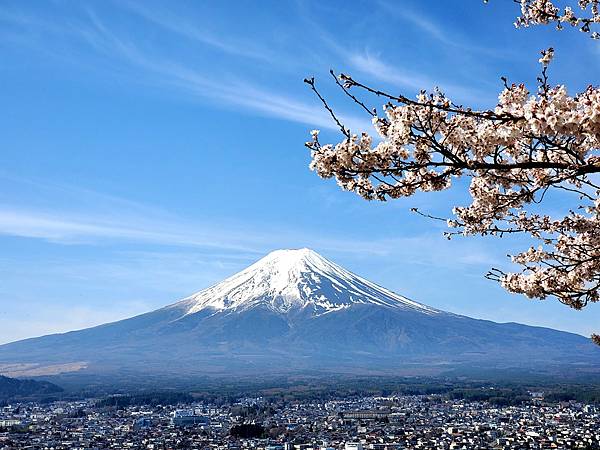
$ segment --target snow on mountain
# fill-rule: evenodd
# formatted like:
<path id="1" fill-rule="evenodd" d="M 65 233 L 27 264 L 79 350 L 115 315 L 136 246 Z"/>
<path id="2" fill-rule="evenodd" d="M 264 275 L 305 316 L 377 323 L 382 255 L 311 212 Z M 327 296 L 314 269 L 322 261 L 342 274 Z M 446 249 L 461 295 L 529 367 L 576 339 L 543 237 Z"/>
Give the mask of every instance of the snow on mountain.
<path id="1" fill-rule="evenodd" d="M 209 288 L 193 295 L 172 306 L 185 309 L 187 315 L 208 309 L 218 312 L 240 312 L 259 306 L 263 306 L 274 312 L 282 314 L 309 309 L 313 316 L 317 316 L 344 309 L 355 304 L 373 304 L 385 307 L 416 311 L 429 315 L 439 314 L 442 312 L 394 293 L 348 271 L 311 250 L 304 248 L 292 250 L 278 250 L 269 254 L 244 270 Z"/>
<path id="2" fill-rule="evenodd" d="M 92 376 L 131 383 L 143 379 L 192 379 L 199 375 L 239 376 L 317 372 L 358 374 L 369 373 L 417 375 L 425 373 L 457 375 L 452 371 L 505 370 L 532 370 L 536 375 L 543 371 L 550 374 L 563 373 L 565 367 L 590 374 L 600 370 L 600 350 L 585 337 L 555 330 L 510 323 L 501 324 L 443 312 L 408 299 L 357 276 L 308 249 L 275 251 L 232 277 L 172 305 L 116 322 L 82 330 L 28 339 L 0 346 L 0 374 L 2 367 L 31 368 L 37 375 L 69 372 L 66 377 Z"/>

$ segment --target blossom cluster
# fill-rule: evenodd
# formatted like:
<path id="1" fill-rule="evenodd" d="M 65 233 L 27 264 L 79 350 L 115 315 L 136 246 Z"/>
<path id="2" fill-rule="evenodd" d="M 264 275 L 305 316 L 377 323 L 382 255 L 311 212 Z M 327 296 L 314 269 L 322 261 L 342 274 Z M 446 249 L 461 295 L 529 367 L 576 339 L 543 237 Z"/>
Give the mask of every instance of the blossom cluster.
<path id="1" fill-rule="evenodd" d="M 321 144 L 315 131 L 307 144 L 312 154 L 311 169 L 324 178 L 335 178 L 340 186 L 369 200 L 384 200 L 410 196 L 419 191 L 437 191 L 448 189 L 458 177 L 470 177 L 471 204 L 453 208 L 454 217 L 447 221 L 452 230 L 448 235 L 505 235 L 515 233 L 526 233 L 540 244 L 512 257 L 523 269 L 517 273 L 506 273 L 492 268 L 487 278 L 496 279 L 509 291 L 540 299 L 552 296 L 577 310 L 600 299 L 600 186 L 594 184 L 594 175 L 600 173 L 600 89 L 591 87 L 574 96 L 569 95 L 564 85 L 549 86 L 544 72 L 554 53 L 549 49 L 542 53 L 543 76 L 536 92 L 532 94 L 523 84 L 505 85 L 494 110 L 475 111 L 456 105 L 441 92 L 422 93 L 414 100 L 383 94 L 389 101 L 384 107 L 385 114 L 372 116 L 376 136 L 364 132 L 359 135 L 349 133 L 337 144 Z M 535 205 L 552 192 L 573 195 L 579 204 L 561 217 L 555 218 L 535 212 Z M 346 75 L 343 79 L 346 87 L 374 91 Z"/>
<path id="2" fill-rule="evenodd" d="M 551 0 L 520 0 L 521 14 L 517 19 L 515 23 L 515 27 L 528 27 L 531 25 L 545 25 L 554 23 L 559 30 L 563 28 L 565 24 L 575 27 L 579 27 L 580 31 L 590 34 L 593 39 L 600 39 L 600 33 L 592 30 L 592 25 L 600 23 L 600 15 L 599 6 L 600 0 L 577 0 L 579 11 L 577 14 L 571 6 L 566 6 L 562 10 Z"/>

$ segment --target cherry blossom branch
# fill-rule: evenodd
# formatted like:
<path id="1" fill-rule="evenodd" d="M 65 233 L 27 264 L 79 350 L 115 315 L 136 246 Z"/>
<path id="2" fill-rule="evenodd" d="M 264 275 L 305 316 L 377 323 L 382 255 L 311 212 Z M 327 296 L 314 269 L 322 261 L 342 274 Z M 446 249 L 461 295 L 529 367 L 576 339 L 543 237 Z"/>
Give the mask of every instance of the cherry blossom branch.
<path id="1" fill-rule="evenodd" d="M 567 6 L 562 10 L 554 4 L 553 0 L 513 0 L 513 2 L 519 4 L 521 8 L 521 15 L 516 18 L 515 25 L 517 28 L 528 27 L 532 25 L 542 25 L 555 24 L 558 30 L 562 30 L 564 25 L 568 25 L 579 28 L 580 32 L 589 33 L 591 38 L 596 39 L 600 39 L 600 34 L 591 28 L 600 22 L 599 0 L 580 0 L 572 3 L 576 3 L 581 14 L 576 14 L 572 6 Z"/>
<path id="2" fill-rule="evenodd" d="M 318 97 L 325 108 L 329 113 L 333 119 L 340 129 L 340 130 L 348 139 L 350 136 L 350 132 L 348 131 L 337 117 L 333 110 L 328 104 L 327 102 L 317 89 L 316 89 L 314 77 L 304 79 L 304 82 L 309 85 L 311 89 Z"/>
<path id="3" fill-rule="evenodd" d="M 470 177 L 471 205 L 453 207 L 454 218 L 444 219 L 413 209 L 418 214 L 436 220 L 443 220 L 454 230 L 444 234 L 448 238 L 458 235 L 501 236 L 524 233 L 539 244 L 511 257 L 514 263 L 523 266 L 520 273 L 506 273 L 493 268 L 485 277 L 499 282 L 508 291 L 540 299 L 551 297 L 577 310 L 599 300 L 600 276 L 600 189 L 589 176 L 600 172 L 600 90 L 591 86 L 575 96 L 569 96 L 564 86 L 550 86 L 547 70 L 554 53 L 552 48 L 542 51 L 540 61 L 542 68 L 535 95 L 531 95 L 524 85 L 509 84 L 505 77 L 497 106 L 492 110 L 479 111 L 457 105 L 437 89 L 432 94 L 422 91 L 414 101 L 402 95 L 392 95 L 366 85 L 345 74 L 334 77 L 336 85 L 363 111 L 368 113 L 379 136 L 376 142 L 369 133 L 351 134 L 343 125 L 311 79 L 308 83 L 341 130 L 345 139 L 335 144 L 322 145 L 315 129 L 312 140 L 306 143 L 312 154 L 311 168 L 324 178 L 335 178 L 342 188 L 356 193 L 366 199 L 383 201 L 411 196 L 418 191 L 428 192 L 449 189 L 456 178 Z M 544 205 L 549 194 L 574 195 L 576 204 L 560 218 L 534 212 L 533 205 Z M 387 100 L 381 117 L 355 91 Z"/>

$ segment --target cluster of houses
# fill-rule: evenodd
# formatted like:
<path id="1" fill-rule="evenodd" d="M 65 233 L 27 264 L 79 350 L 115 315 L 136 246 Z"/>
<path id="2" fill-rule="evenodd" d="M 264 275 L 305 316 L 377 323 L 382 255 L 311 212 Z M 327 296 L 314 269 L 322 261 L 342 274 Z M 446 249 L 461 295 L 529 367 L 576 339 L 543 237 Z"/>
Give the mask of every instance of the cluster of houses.
<path id="1" fill-rule="evenodd" d="M 70 449 L 160 449 L 269 450 L 380 450 L 425 449 L 600 449 L 600 408 L 577 403 L 549 404 L 537 402 L 521 406 L 498 407 L 482 402 L 469 402 L 429 396 L 403 396 L 377 397 L 373 396 L 318 401 L 242 399 L 230 404 L 160 405 L 156 406 L 100 407 L 93 401 L 58 402 L 45 405 L 32 403 L 10 405 L 0 409 L 0 449 Z M 257 435 L 240 437 L 230 431 L 239 424 L 254 424 Z"/>

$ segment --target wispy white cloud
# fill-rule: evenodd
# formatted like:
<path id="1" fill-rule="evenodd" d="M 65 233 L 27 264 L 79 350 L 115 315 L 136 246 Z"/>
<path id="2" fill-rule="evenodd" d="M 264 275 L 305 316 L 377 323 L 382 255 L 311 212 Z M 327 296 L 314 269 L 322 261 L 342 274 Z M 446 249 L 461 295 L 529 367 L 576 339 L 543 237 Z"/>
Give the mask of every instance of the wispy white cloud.
<path id="1" fill-rule="evenodd" d="M 452 82 L 437 73 L 433 75 L 424 71 L 409 70 L 396 64 L 392 64 L 383 60 L 379 53 L 375 53 L 367 49 L 359 50 L 332 36 L 325 27 L 321 26 L 310 16 L 305 16 L 304 20 L 314 36 L 318 38 L 322 45 L 338 57 L 346 64 L 343 71 L 347 71 L 354 75 L 354 70 L 368 77 L 368 81 L 377 81 L 387 83 L 405 89 L 417 91 L 439 87 L 455 101 L 466 102 L 475 107 L 489 107 L 495 100 L 496 94 L 493 89 L 482 89 L 470 83 Z M 432 33 L 436 33 L 440 39 L 445 38 L 433 23 L 421 19 L 416 15 L 411 15 L 414 19 L 420 21 L 420 26 L 427 28 Z"/>
<path id="2" fill-rule="evenodd" d="M 432 87 L 430 79 L 421 75 L 409 74 L 393 67 L 385 63 L 380 59 L 369 53 L 355 53 L 348 56 L 351 65 L 361 72 L 379 80 L 400 86 L 406 87 L 419 90 L 425 88 Z"/>
<path id="3" fill-rule="evenodd" d="M 456 40 L 456 37 L 452 37 L 448 35 L 443 26 L 428 19 L 423 15 L 411 10 L 404 5 L 401 6 L 380 0 L 379 4 L 385 11 L 402 20 L 411 24 L 432 38 L 443 44 L 470 50 L 476 49 L 470 44 L 466 44 L 460 41 Z"/>
<path id="4" fill-rule="evenodd" d="M 190 94 L 214 100 L 228 107 L 238 107 L 268 116 L 319 127 L 325 129 L 338 130 L 337 126 L 327 112 L 316 99 L 309 103 L 269 90 L 257 85 L 231 77 L 225 82 L 216 82 L 199 72 L 175 63 L 162 63 L 157 65 L 147 60 L 143 63 L 148 69 L 152 69 L 160 77 L 158 82 L 176 87 Z M 373 128 L 370 121 L 357 116 L 340 113 L 339 117 L 346 126 L 353 130 L 367 130 Z"/>
<path id="5" fill-rule="evenodd" d="M 221 33 L 219 34 L 209 31 L 206 24 L 199 25 L 191 22 L 186 18 L 179 15 L 174 14 L 170 11 L 163 8 L 158 8 L 156 4 L 151 8 L 147 8 L 147 3 L 137 2 L 122 2 L 121 5 L 138 16 L 172 33 L 186 38 L 190 40 L 215 49 L 221 52 L 236 56 L 240 56 L 266 62 L 271 62 L 277 59 L 277 55 L 274 55 L 269 48 L 259 45 L 254 41 L 247 39 L 241 40 L 233 39 L 230 34 Z"/>
<path id="6" fill-rule="evenodd" d="M 187 221 L 172 213 L 156 206 L 63 183 L 49 182 L 45 180 L 20 177 L 0 171 L 0 185 L 5 187 L 0 193 L 0 235 L 39 239 L 61 244 L 92 244 L 118 241 L 172 245 L 195 248 L 208 248 L 242 252 L 246 251 L 255 252 L 257 248 L 249 248 L 241 242 L 250 242 L 247 232 L 235 230 L 221 224 L 208 221 L 201 223 Z M 18 205 L 14 202 L 14 192 L 19 194 L 20 201 Z M 264 237 L 256 234 L 254 241 L 258 242 Z"/>
<path id="7" fill-rule="evenodd" d="M 396 238 L 384 238 L 362 239 L 317 235 L 299 230 L 271 228 L 263 233 L 234 226 L 226 230 L 218 223 L 209 224 L 195 222 L 187 223 L 177 218 L 167 222 L 163 218 L 130 216 L 125 220 L 117 220 L 111 217 L 93 216 L 84 216 L 69 212 L 53 213 L 12 209 L 0 206 L 0 234 L 12 236 L 45 240 L 56 244 L 75 245 L 87 245 L 107 243 L 116 241 L 180 247 L 226 251 L 258 256 L 278 247 L 312 246 L 336 254 L 368 255 L 382 257 L 396 256 L 415 264 L 443 266 L 460 264 L 479 265 L 499 262 L 497 258 L 486 253 L 484 245 L 472 242 L 461 242 L 461 255 L 454 256 L 456 244 L 447 242 L 438 234 L 433 233 L 412 235 Z"/>
<path id="8" fill-rule="evenodd" d="M 241 251 L 251 251 L 258 252 L 257 248 L 250 248 L 239 242 L 240 237 L 233 232 L 215 231 L 222 228 L 216 225 L 213 229 L 206 227 L 203 231 L 196 226 L 168 222 L 163 219 L 148 217 L 133 218 L 131 214 L 127 222 L 110 217 L 82 215 L 68 212 L 52 213 L 41 211 L 18 209 L 0 206 L 0 234 L 29 238 L 35 238 L 63 244 L 89 244 L 119 240 L 123 241 L 195 247 L 214 248 Z M 256 236 L 256 240 L 266 239 L 266 237 Z"/>
<path id="9" fill-rule="evenodd" d="M 255 81 L 250 76 L 242 78 L 234 73 L 204 64 L 200 67 L 188 61 L 183 61 L 156 48 L 148 49 L 140 41 L 108 27 L 93 10 L 87 9 L 85 19 L 71 19 L 63 24 L 51 23 L 42 18 L 22 14 L 0 13 L 0 20 L 31 32 L 29 46 L 37 44 L 41 51 L 47 51 L 45 37 L 66 36 L 90 47 L 101 59 L 109 64 L 111 76 L 124 76 L 129 71 L 128 81 L 183 94 L 187 102 L 190 98 L 212 103 L 217 108 L 234 109 L 318 128 L 336 130 L 337 126 L 328 114 L 316 99 L 303 99 L 280 92 Z M 276 59 L 277 57 L 259 48 L 251 48 L 248 44 L 227 41 L 185 24 L 180 27 L 169 15 L 162 17 L 138 5 L 130 4 L 131 9 L 147 19 L 180 34 L 184 34 L 197 43 L 205 45 L 229 54 L 235 54 L 257 59 Z M 366 118 L 340 113 L 340 118 L 353 130 L 371 129 L 371 122 Z M 86 65 L 90 55 L 77 54 L 73 64 Z M 298 92 L 308 93 L 299 78 L 297 82 Z"/>
<path id="10" fill-rule="evenodd" d="M 471 105 L 479 105 L 487 99 L 493 101 L 495 96 L 489 91 L 482 91 L 475 87 L 468 87 L 439 79 L 435 80 L 423 74 L 417 74 L 401 70 L 385 62 L 378 57 L 368 52 L 348 54 L 349 61 L 354 68 L 360 72 L 367 75 L 376 80 L 382 81 L 394 85 L 419 91 L 422 89 L 431 89 L 438 87 L 453 99 L 462 102 L 467 102 Z"/>
<path id="11" fill-rule="evenodd" d="M 9 199 L 0 194 L 0 235 L 43 240 L 57 244 L 72 245 L 102 245 L 114 242 L 177 247 L 181 250 L 208 253 L 217 260 L 224 260 L 223 255 L 243 255 L 247 259 L 260 256 L 277 248 L 311 247 L 333 255 L 354 255 L 410 260 L 412 264 L 455 265 L 483 264 L 497 262 L 496 256 L 480 243 L 471 240 L 460 243 L 461 249 L 460 257 L 455 257 L 457 243 L 444 241 L 439 230 L 427 233 L 417 232 L 399 237 L 334 235 L 295 228 L 282 223 L 256 224 L 228 221 L 227 225 L 217 217 L 200 221 L 187 219 L 154 206 L 65 184 L 48 183 L 42 180 L 23 179 L 0 173 L 0 180 L 20 191 L 21 205 L 11 204 Z M 47 209 L 46 204 L 63 205 Z"/>
<path id="12" fill-rule="evenodd" d="M 472 53 L 481 54 L 491 57 L 498 58 L 513 58 L 519 55 L 513 52 L 508 52 L 506 48 L 491 48 L 475 44 L 472 39 L 468 40 L 462 37 L 459 30 L 451 29 L 448 25 L 433 21 L 423 13 L 411 9 L 404 4 L 393 3 L 381 0 L 378 3 L 386 12 L 418 29 L 432 39 L 449 48 L 453 51 L 460 50 Z"/>

